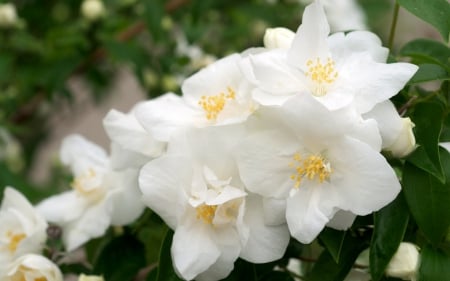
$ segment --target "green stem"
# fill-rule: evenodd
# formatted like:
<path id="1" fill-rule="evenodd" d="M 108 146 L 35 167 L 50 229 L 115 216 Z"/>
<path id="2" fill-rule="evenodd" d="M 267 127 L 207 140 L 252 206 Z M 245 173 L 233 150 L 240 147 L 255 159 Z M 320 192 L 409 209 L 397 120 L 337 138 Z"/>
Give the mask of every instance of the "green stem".
<path id="1" fill-rule="evenodd" d="M 392 50 L 393 44 L 397 22 L 399 10 L 399 4 L 397 3 L 395 3 L 393 17 L 391 25 L 390 33 L 388 43 L 388 47 L 391 51 Z"/>

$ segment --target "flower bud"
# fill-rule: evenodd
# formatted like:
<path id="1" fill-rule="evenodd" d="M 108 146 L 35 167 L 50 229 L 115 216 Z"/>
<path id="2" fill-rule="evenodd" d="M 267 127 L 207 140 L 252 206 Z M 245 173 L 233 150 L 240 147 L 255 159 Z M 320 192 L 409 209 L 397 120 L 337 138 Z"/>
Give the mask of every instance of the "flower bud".
<path id="1" fill-rule="evenodd" d="M 26 254 L 16 259 L 13 263 L 9 265 L 6 277 L 6 280 L 35 280 L 58 281 L 64 281 L 60 270 L 53 262 L 42 256 L 34 254 Z"/>
<path id="2" fill-rule="evenodd" d="M 412 243 L 402 242 L 394 255 L 391 260 L 386 269 L 386 275 L 393 277 L 399 278 L 403 280 L 416 280 L 416 271 L 418 267 L 419 260 L 419 256 L 418 247 Z"/>
<path id="3" fill-rule="evenodd" d="M 285 48 L 285 49 L 289 48 L 291 44 L 295 34 L 294 32 L 286 28 L 280 27 L 276 28 L 270 28 L 266 29 L 264 37 L 264 46 L 269 49 L 281 48 Z"/>
<path id="4" fill-rule="evenodd" d="M 10 27 L 14 26 L 17 22 L 18 18 L 17 17 L 16 9 L 14 5 L 10 3 L 6 3 L 4 4 L 0 4 L 0 27 Z"/>
<path id="5" fill-rule="evenodd" d="M 91 275 L 87 275 L 81 274 L 79 277 L 78 281 L 104 281 L 104 278 L 101 276 Z"/>
<path id="6" fill-rule="evenodd" d="M 398 136 L 394 142 L 390 146 L 385 149 L 391 152 L 393 156 L 401 158 L 409 154 L 415 149 L 416 145 L 415 137 L 413 133 L 414 123 L 408 118 L 402 118 L 402 127 L 400 132 Z"/>
<path id="7" fill-rule="evenodd" d="M 100 0 L 84 0 L 81 6 L 81 12 L 84 18 L 85 18 L 90 21 L 94 21 L 97 20 L 103 16 L 105 12 L 104 3 Z"/>

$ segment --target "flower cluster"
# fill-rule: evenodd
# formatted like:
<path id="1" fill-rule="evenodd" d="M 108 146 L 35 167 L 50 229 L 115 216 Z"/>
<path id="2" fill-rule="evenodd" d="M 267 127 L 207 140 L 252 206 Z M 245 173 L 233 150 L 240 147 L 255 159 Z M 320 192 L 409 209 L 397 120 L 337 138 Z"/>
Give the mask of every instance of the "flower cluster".
<path id="1" fill-rule="evenodd" d="M 126 225 L 136 220 L 147 206 L 157 213 L 174 232 L 171 254 L 176 273 L 184 279 L 217 280 L 229 275 L 238 257 L 253 263 L 265 263 L 282 258 L 291 236 L 302 243 L 311 243 L 326 226 L 340 230 L 349 229 L 357 215 L 366 215 L 378 210 L 394 200 L 401 188 L 394 171 L 380 152 L 384 150 L 397 157 L 403 157 L 414 149 L 415 144 L 411 120 L 400 116 L 389 99 L 400 91 L 417 70 L 417 66 L 407 63 L 386 63 L 388 51 L 375 34 L 365 31 L 331 33 L 323 8 L 318 1 L 305 8 L 302 23 L 296 32 L 281 28 L 267 30 L 264 40 L 265 47 L 255 48 L 217 60 L 185 80 L 182 86 L 182 97 L 169 92 L 155 99 L 139 103 L 127 114 L 112 109 L 103 120 L 105 129 L 111 140 L 110 156 L 101 148 L 78 135 L 69 136 L 64 141 L 60 152 L 61 161 L 70 167 L 74 176 L 71 190 L 44 200 L 36 208 L 47 220 L 62 227 L 64 244 L 68 251 L 74 250 L 93 238 L 102 236 L 110 225 Z M 17 243 L 30 234 L 23 232 L 4 232 L 7 249 L 16 249 Z"/>

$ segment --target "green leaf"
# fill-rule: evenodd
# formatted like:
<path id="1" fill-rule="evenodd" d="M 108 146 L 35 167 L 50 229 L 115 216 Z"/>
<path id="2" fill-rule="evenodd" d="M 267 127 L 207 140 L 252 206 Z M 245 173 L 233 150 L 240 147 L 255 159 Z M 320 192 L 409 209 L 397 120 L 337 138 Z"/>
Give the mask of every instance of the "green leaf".
<path id="1" fill-rule="evenodd" d="M 409 210 L 404 197 L 403 193 L 400 193 L 394 201 L 379 211 L 374 214 L 374 229 L 370 249 L 370 271 L 373 281 L 377 281 L 381 279 L 388 264 L 403 239 L 409 219 Z"/>
<path id="2" fill-rule="evenodd" d="M 262 281 L 274 281 L 272 280 L 281 281 L 295 281 L 295 279 L 287 272 L 275 271 L 271 271 L 271 272 L 266 275 L 265 275 L 260 279 L 257 280 Z M 246 279 L 240 279 L 243 280 L 248 280 Z"/>
<path id="3" fill-rule="evenodd" d="M 348 273 L 352 267 L 359 254 L 368 246 L 363 239 L 358 237 L 354 237 L 350 235 L 346 235 L 342 248 L 340 255 L 339 263 L 336 263 L 330 253 L 326 250 L 323 251 L 319 257 L 318 261 L 315 264 L 311 272 L 306 276 L 305 280 L 312 281 L 337 281 L 344 280 Z"/>
<path id="4" fill-rule="evenodd" d="M 151 1 L 144 1 L 145 8 L 144 19 L 152 37 L 155 41 L 159 41 L 162 37 L 164 32 L 162 26 L 162 20 L 165 13 L 163 2 L 165 1 L 157 0 L 153 0 Z"/>
<path id="5" fill-rule="evenodd" d="M 436 249 L 428 245 L 421 251 L 421 261 L 419 271 L 419 276 L 418 280 L 422 281 L 435 280 L 450 280 L 450 254 L 445 251 L 440 249 Z"/>
<path id="6" fill-rule="evenodd" d="M 145 257 L 144 245 L 132 235 L 128 234 L 125 234 L 114 239 L 104 247 L 103 251 L 100 254 L 96 264 L 95 264 L 93 272 L 97 275 L 103 275 L 106 281 L 122 281 L 133 280 L 140 269 L 144 268 L 146 264 Z"/>
<path id="7" fill-rule="evenodd" d="M 173 237 L 174 232 L 169 229 L 168 230 L 161 247 L 159 261 L 158 271 L 156 281 L 177 281 L 182 280 L 176 274 L 173 267 L 171 255 L 171 248 Z"/>
<path id="8" fill-rule="evenodd" d="M 400 51 L 400 55 L 412 57 L 416 61 L 419 63 L 428 63 L 435 64 L 439 65 L 445 69 L 449 70 L 450 68 L 449 64 L 450 54 L 450 48 L 442 43 L 440 42 L 428 39 L 417 39 L 407 43 Z"/>
<path id="9" fill-rule="evenodd" d="M 414 84 L 431 81 L 440 80 L 450 80 L 450 77 L 446 70 L 440 66 L 435 64 L 420 64 L 418 70 L 415 74 L 409 81 L 408 83 L 409 85 Z"/>
<path id="10" fill-rule="evenodd" d="M 331 255 L 336 263 L 339 263 L 340 254 L 342 249 L 343 244 L 346 233 L 345 231 L 340 231 L 333 229 L 329 228 L 325 228 L 321 233 L 319 237 L 319 238 L 322 242 L 324 246 L 328 251 Z"/>
<path id="11" fill-rule="evenodd" d="M 222 280 L 225 281 L 241 281 L 239 280 L 258 281 L 256 269 L 256 265 L 252 263 L 245 261 L 241 259 L 238 259 L 235 263 L 234 268 L 230 275 L 226 278 Z"/>
<path id="12" fill-rule="evenodd" d="M 440 153 L 447 181 L 443 183 L 431 174 L 407 162 L 405 164 L 403 176 L 403 188 L 406 200 L 409 206 L 411 212 L 419 227 L 425 235 L 434 245 L 438 245 L 442 241 L 446 234 L 450 225 L 450 153 L 441 147 Z"/>
<path id="13" fill-rule="evenodd" d="M 450 33 L 450 5 L 447 0 L 397 0 L 398 3 L 407 10 L 418 17 L 432 25 L 437 29 L 442 36 L 445 41 L 448 42 Z"/>
<path id="14" fill-rule="evenodd" d="M 444 175 L 442 169 L 439 155 L 438 144 L 440 135 L 442 128 L 443 114 L 443 110 L 441 106 L 435 103 L 422 103 L 417 105 L 411 119 L 415 124 L 415 134 L 417 143 L 423 147 L 423 151 L 419 148 L 407 158 L 409 161 L 414 163 L 417 167 L 421 168 L 437 177 L 442 182 L 444 182 Z"/>

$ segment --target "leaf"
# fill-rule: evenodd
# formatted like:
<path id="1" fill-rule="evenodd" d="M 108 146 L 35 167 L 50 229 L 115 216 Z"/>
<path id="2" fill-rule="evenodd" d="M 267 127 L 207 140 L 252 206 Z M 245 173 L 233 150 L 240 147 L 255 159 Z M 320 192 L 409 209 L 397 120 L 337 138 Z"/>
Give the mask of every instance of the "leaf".
<path id="1" fill-rule="evenodd" d="M 340 254 L 342 249 L 343 244 L 346 233 L 345 231 L 340 231 L 333 229 L 329 228 L 325 228 L 321 233 L 319 237 L 320 241 L 321 240 L 325 247 L 331 255 L 336 263 L 339 263 Z"/>
<path id="2" fill-rule="evenodd" d="M 167 232 L 161 247 L 159 261 L 158 271 L 156 281 L 177 281 L 182 280 L 176 274 L 173 267 L 171 255 L 171 248 L 174 232 L 170 228 Z"/>
<path id="3" fill-rule="evenodd" d="M 275 271 L 271 271 L 271 272 L 266 275 L 265 275 L 260 279 L 257 280 L 262 281 L 274 281 L 272 280 L 281 281 L 295 281 L 295 279 L 287 272 Z M 241 279 L 244 280 L 248 280 L 246 279 Z"/>
<path id="4" fill-rule="evenodd" d="M 388 264 L 403 239 L 409 219 L 409 210 L 404 197 L 403 193 L 400 193 L 394 201 L 379 211 L 374 214 L 374 218 L 375 222 L 370 249 L 370 271 L 373 281 L 377 281 L 381 279 Z"/>
<path id="5" fill-rule="evenodd" d="M 438 145 L 440 135 L 442 128 L 443 114 L 443 110 L 441 106 L 435 103 L 424 103 L 418 104 L 412 116 L 412 120 L 415 124 L 415 134 L 417 143 L 423 146 L 423 150 L 419 149 L 413 153 L 408 158 L 409 161 L 414 163 L 417 167 L 421 168 L 437 177 L 442 182 L 444 182 L 444 177 L 440 161 Z"/>
<path id="6" fill-rule="evenodd" d="M 330 253 L 326 250 L 323 251 L 319 257 L 318 261 L 315 264 L 311 272 L 306 276 L 305 280 L 312 281 L 337 281 L 344 280 L 354 263 L 361 251 L 365 249 L 367 246 L 365 242 L 362 238 L 353 237 L 350 235 L 346 235 L 342 247 L 339 263 L 336 263 Z"/>
<path id="7" fill-rule="evenodd" d="M 144 16 L 146 23 L 147 27 L 149 30 L 152 37 L 155 41 L 159 41 L 163 35 L 162 22 L 163 16 L 165 13 L 163 1 L 159 0 L 154 0 L 150 1 L 144 1 L 143 3 L 145 6 L 145 12 Z"/>
<path id="8" fill-rule="evenodd" d="M 414 84 L 431 81 L 440 80 L 450 80 L 450 77 L 446 70 L 440 66 L 435 64 L 420 64 L 418 70 L 414 75 L 408 82 L 409 85 Z"/>
<path id="9" fill-rule="evenodd" d="M 413 14 L 432 25 L 437 29 L 442 36 L 445 41 L 448 42 L 450 33 L 450 5 L 447 0 L 396 0 L 400 5 Z"/>
<path id="10" fill-rule="evenodd" d="M 433 280 L 450 280 L 450 257 L 449 253 L 441 249 L 435 249 L 428 244 L 421 252 L 421 260 L 419 270 L 419 276 L 418 280 L 424 281 Z"/>
<path id="11" fill-rule="evenodd" d="M 449 63 L 450 53 L 450 48 L 440 42 L 428 39 L 416 39 L 405 44 L 400 51 L 400 55 L 405 56 L 411 57 L 416 60 L 420 63 L 430 63 L 439 65 L 444 68 L 448 70 L 450 69 Z"/>
<path id="12" fill-rule="evenodd" d="M 142 243 L 133 236 L 129 234 L 125 234 L 114 239 L 104 247 L 103 251 L 101 252 L 93 270 L 94 274 L 104 276 L 105 280 L 112 281 L 122 281 L 133 280 L 138 271 L 146 266 L 144 247 Z"/>
<path id="13" fill-rule="evenodd" d="M 450 225 L 450 153 L 442 148 L 439 150 L 447 181 L 444 184 L 431 174 L 407 162 L 405 164 L 403 176 L 403 188 L 406 200 L 409 206 L 411 212 L 419 227 L 432 244 L 437 245 L 442 241 L 446 234 Z"/>
<path id="14" fill-rule="evenodd" d="M 227 278 L 223 279 L 223 281 L 241 281 L 239 280 L 258 281 L 256 269 L 256 265 L 241 259 L 238 259 L 235 263 L 234 269 L 231 273 Z"/>

